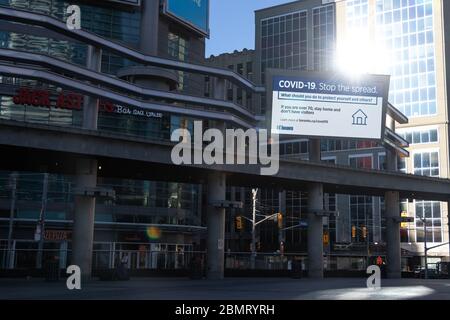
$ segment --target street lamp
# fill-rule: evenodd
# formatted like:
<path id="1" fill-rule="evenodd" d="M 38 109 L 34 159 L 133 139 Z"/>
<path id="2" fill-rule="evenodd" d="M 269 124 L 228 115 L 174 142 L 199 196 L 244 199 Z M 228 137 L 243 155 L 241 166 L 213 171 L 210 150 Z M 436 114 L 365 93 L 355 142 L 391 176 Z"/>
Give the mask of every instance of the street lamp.
<path id="1" fill-rule="evenodd" d="M 280 219 L 280 215 L 282 217 L 282 213 L 275 213 L 271 215 L 267 216 L 266 216 L 262 219 L 258 221 L 256 221 L 256 206 L 258 189 L 253 189 L 252 192 L 253 207 L 252 210 L 252 219 L 246 218 L 248 217 L 243 216 L 241 217 L 251 222 L 252 224 L 252 233 L 251 254 L 251 269 L 255 269 L 256 265 L 256 227 L 265 221 L 269 219 L 271 219 L 275 218 Z"/>
<path id="2" fill-rule="evenodd" d="M 424 224 L 424 249 L 425 267 L 425 271 L 424 278 L 427 279 L 428 279 L 428 251 L 436 248 L 450 244 L 450 242 L 442 243 L 438 245 L 432 247 L 428 247 L 427 238 L 427 226 L 426 221 L 428 220 L 424 217 L 418 217 Z"/>
<path id="3" fill-rule="evenodd" d="M 17 185 L 18 174 L 19 173 L 15 172 L 10 175 L 10 181 L 9 185 L 11 190 L 11 196 L 10 215 L 8 232 L 7 251 L 7 257 L 5 260 L 5 267 L 9 269 L 13 267 L 13 257 L 12 242 L 13 228 L 13 224 L 16 207 Z"/>

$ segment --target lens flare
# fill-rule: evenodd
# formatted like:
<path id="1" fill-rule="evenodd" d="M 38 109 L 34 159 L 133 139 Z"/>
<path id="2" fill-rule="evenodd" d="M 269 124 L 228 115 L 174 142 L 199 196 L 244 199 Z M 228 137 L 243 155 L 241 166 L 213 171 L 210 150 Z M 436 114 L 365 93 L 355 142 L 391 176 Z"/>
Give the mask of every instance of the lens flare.
<path id="1" fill-rule="evenodd" d="M 148 227 L 146 231 L 147 235 L 150 240 L 156 240 L 160 239 L 162 234 L 162 230 L 157 227 L 151 226 L 149 227 Z"/>
<path id="2" fill-rule="evenodd" d="M 371 39 L 367 30 L 348 30 L 346 36 L 337 44 L 337 56 L 335 61 L 338 69 L 350 75 L 355 76 L 367 73 L 380 74 L 388 74 L 391 66 L 391 59 L 389 52 L 381 42 L 376 39 Z"/>

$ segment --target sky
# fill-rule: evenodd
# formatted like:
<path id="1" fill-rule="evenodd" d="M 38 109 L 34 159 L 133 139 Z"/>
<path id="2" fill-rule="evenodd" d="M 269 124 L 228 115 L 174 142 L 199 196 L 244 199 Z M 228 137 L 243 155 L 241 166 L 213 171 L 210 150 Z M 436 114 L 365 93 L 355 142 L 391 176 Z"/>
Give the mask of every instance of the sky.
<path id="1" fill-rule="evenodd" d="M 254 37 L 255 32 L 254 19 L 254 11 L 260 9 L 280 4 L 292 2 L 294 0 L 210 0 L 210 38 L 206 44 L 206 58 L 212 54 L 216 55 L 227 52 L 232 52 L 235 50 L 241 50 L 245 48 L 250 49 L 254 49 Z"/>

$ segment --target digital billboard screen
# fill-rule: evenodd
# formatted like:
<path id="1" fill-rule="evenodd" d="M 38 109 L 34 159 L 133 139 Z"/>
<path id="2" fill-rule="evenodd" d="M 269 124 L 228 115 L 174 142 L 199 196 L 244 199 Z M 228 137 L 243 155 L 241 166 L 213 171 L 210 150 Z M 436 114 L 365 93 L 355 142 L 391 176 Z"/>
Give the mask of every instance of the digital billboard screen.
<path id="1" fill-rule="evenodd" d="M 273 70 L 269 70 L 269 103 L 271 103 L 270 127 L 272 133 L 283 135 L 292 135 L 318 137 L 331 137 L 365 139 L 382 140 L 385 126 L 385 114 L 387 103 L 390 77 L 382 75 L 369 75 L 351 76 L 335 73 L 321 73 Z"/>
<path id="2" fill-rule="evenodd" d="M 209 0 L 164 0 L 163 5 L 164 3 L 163 10 L 165 14 L 170 16 L 185 24 L 196 31 L 197 31 L 206 36 L 209 36 Z"/>

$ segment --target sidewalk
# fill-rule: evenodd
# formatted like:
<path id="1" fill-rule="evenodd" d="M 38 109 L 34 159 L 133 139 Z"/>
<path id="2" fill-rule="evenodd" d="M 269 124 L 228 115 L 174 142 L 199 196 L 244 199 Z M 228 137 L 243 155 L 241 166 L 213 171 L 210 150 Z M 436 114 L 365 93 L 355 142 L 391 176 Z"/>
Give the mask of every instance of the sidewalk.
<path id="1" fill-rule="evenodd" d="M 288 300 L 323 299 L 339 300 L 344 299 L 374 299 L 378 300 L 391 299 L 397 300 L 406 299 L 441 299 L 450 300 L 450 280 L 399 279 L 399 280 L 382 279 L 381 290 L 366 289 L 366 279 L 358 278 L 329 278 L 322 280 L 274 278 L 227 278 L 223 281 L 193 280 L 182 278 L 135 278 L 129 281 L 117 282 L 93 281 L 82 284 L 82 289 L 71 291 L 66 288 L 65 281 L 50 283 L 40 279 L 25 280 L 21 279 L 0 279 L 0 299 L 55 299 L 59 300 L 84 299 L 90 299 L 172 300 L 210 300 L 214 299 L 225 300 L 251 299 L 256 300 Z"/>

